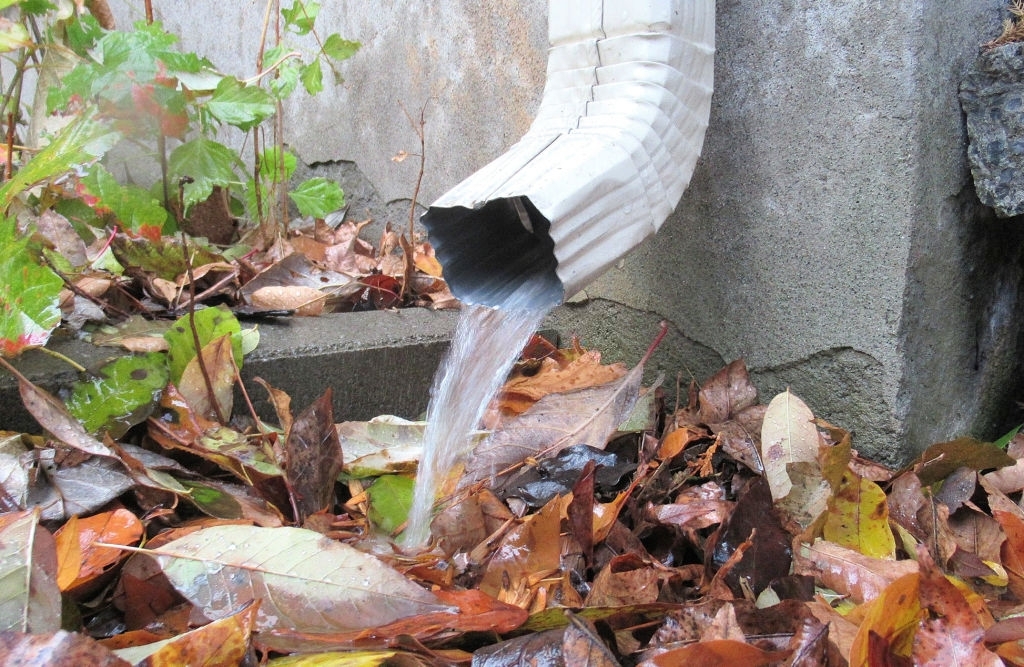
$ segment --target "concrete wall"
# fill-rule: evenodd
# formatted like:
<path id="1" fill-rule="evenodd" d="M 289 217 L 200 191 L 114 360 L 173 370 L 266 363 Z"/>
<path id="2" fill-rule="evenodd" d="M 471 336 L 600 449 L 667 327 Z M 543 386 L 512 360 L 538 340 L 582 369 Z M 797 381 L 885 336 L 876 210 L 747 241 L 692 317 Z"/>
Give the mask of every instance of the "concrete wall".
<path id="1" fill-rule="evenodd" d="M 998 33 L 1002 0 L 910 0 L 906 2 L 792 0 L 718 1 L 716 92 L 703 156 L 684 200 L 659 234 L 552 317 L 552 321 L 614 357 L 635 362 L 662 317 L 673 323 L 673 334 L 651 367 L 700 379 L 732 358 L 744 356 L 766 398 L 788 385 L 824 418 L 855 431 L 855 447 L 893 462 L 933 442 L 970 432 L 988 438 L 1009 423 L 1019 387 L 1021 235 L 1012 221 L 997 221 L 977 203 L 966 167 L 963 123 L 956 96 L 958 83 L 981 43 Z M 321 29 L 363 42 L 365 48 L 343 67 L 345 85 L 288 107 L 288 141 L 313 172 L 335 175 L 355 198 L 350 214 L 402 224 L 419 164 L 390 160 L 397 151 L 418 152 L 418 142 L 401 106 L 414 115 L 426 104 L 427 169 L 420 200 L 426 204 L 514 142 L 527 129 L 544 81 L 547 2 L 494 0 L 414 2 L 323 2 Z M 158 15 L 191 48 L 251 75 L 263 4 L 156 2 Z M 117 8 L 119 17 L 138 16 L 137 3 Z"/>

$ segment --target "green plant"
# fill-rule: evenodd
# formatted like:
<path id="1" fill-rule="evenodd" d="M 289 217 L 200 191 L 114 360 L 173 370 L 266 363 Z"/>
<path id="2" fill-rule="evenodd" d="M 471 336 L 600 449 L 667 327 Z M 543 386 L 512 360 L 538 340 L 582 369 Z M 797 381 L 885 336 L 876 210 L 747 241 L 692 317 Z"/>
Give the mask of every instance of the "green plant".
<path id="1" fill-rule="evenodd" d="M 219 197 L 230 211 L 267 239 L 282 235 L 288 224 L 290 202 L 301 215 L 321 218 L 344 205 L 344 194 L 338 184 L 318 177 L 290 187 L 297 158 L 286 149 L 281 104 L 301 87 L 311 96 L 323 91 L 325 72 L 340 82 L 339 63 L 356 53 L 360 45 L 333 33 L 323 38 L 314 28 L 321 3 L 298 0 L 283 8 L 279 0 L 267 0 L 263 36 L 258 44 L 254 75 L 246 79 L 222 73 L 207 58 L 177 49 L 178 38 L 152 19 L 151 3 L 147 0 L 148 20 L 136 23 L 131 30 L 114 30 L 101 24 L 107 5 L 99 0 L 84 3 L 70 0 L 0 0 L 0 6 L 11 18 L 0 18 L 0 51 L 13 63 L 0 108 L 4 142 L 0 154 L 5 180 L 0 189 L 0 224 L 5 231 L 2 240 L 18 249 L 0 268 L 24 272 L 26 260 L 33 264 L 33 283 L 42 286 L 25 294 L 0 293 L 0 327 L 3 354 L 11 356 L 25 347 L 44 344 L 56 323 L 53 317 L 61 281 L 49 264 L 72 273 L 89 267 L 73 264 L 32 237 L 33 222 L 50 209 L 63 215 L 87 245 L 121 230 L 151 239 L 189 229 L 192 213 L 206 201 Z M 156 183 L 122 183 L 104 167 L 102 159 L 113 147 L 127 144 L 160 167 Z M 35 69 L 46 102 L 24 110 L 25 83 Z M 248 133 L 244 145 L 252 148 L 251 169 L 240 153 L 221 140 L 231 132 Z M 107 253 L 97 252 L 87 258 L 91 266 L 117 267 Z M 289 41 L 314 37 L 316 50 L 307 54 Z M 18 284 L 12 275 L 4 274 L 0 282 Z M 268 45 L 267 34 L 277 35 Z"/>

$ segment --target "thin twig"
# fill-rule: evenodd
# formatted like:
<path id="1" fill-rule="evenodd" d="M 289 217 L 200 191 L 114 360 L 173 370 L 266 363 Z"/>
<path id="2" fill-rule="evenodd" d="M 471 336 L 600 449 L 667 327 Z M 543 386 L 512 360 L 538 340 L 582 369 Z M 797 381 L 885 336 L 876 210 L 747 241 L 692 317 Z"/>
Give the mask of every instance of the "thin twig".
<path id="1" fill-rule="evenodd" d="M 131 314 L 88 293 L 72 282 L 70 278 L 56 267 L 49 257 L 43 254 L 42 259 L 47 265 L 57 276 L 61 278 L 67 288 L 75 294 L 88 300 L 104 310 L 109 310 L 122 317 L 129 318 Z"/>
<path id="2" fill-rule="evenodd" d="M 190 299 L 188 305 L 188 319 L 194 346 L 197 354 L 196 358 L 205 384 L 210 402 L 213 407 L 219 422 L 227 425 L 227 420 L 222 412 L 222 408 L 215 394 L 213 384 L 202 353 L 202 347 L 195 321 L 195 285 L 191 257 L 189 256 L 187 238 L 185 233 L 181 232 L 183 251 L 185 255 L 186 271 L 189 282 Z"/>
<path id="3" fill-rule="evenodd" d="M 402 109 L 417 135 L 420 143 L 420 150 L 419 154 L 420 162 L 419 169 L 410 205 L 408 228 L 408 248 L 403 245 L 405 257 L 405 267 L 399 296 L 400 300 L 404 300 L 408 291 L 415 268 L 414 252 L 415 236 L 415 216 L 417 201 L 425 170 L 425 110 L 428 102 L 424 102 L 420 110 L 418 123 L 414 120 L 404 105 L 400 103 Z"/>

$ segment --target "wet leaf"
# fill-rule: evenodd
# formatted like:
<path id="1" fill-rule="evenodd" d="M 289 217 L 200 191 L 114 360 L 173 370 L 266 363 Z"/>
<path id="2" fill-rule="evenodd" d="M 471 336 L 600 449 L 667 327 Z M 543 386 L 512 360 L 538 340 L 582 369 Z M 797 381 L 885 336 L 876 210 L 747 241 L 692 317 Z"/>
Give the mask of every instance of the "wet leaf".
<path id="1" fill-rule="evenodd" d="M 214 480 L 183 480 L 179 483 L 188 493 L 187 499 L 206 515 L 221 519 L 247 519 L 260 526 L 273 527 L 284 525 L 284 520 L 279 510 L 264 499 L 254 494 L 251 488 Z"/>
<path id="2" fill-rule="evenodd" d="M 172 382 L 177 385 L 189 363 L 198 355 L 190 322 L 194 322 L 200 348 L 204 348 L 216 339 L 226 335 L 231 336 L 231 346 L 235 365 L 240 369 L 242 365 L 242 352 L 241 327 L 233 314 L 223 308 L 207 308 L 195 311 L 193 319 L 188 315 L 179 318 L 165 334 L 169 347 L 169 364 Z"/>
<path id="3" fill-rule="evenodd" d="M 194 243 L 188 245 L 188 259 L 180 241 L 170 237 L 164 237 L 157 241 L 142 237 L 132 237 L 119 233 L 112 241 L 110 248 L 116 258 L 123 266 L 132 267 L 137 270 L 172 282 L 182 276 L 186 275 L 189 264 L 196 267 L 225 261 L 222 256 Z"/>
<path id="4" fill-rule="evenodd" d="M 229 419 L 232 413 L 235 380 L 236 374 L 232 348 L 232 336 L 224 335 L 214 339 L 202 348 L 201 355 L 197 355 L 188 362 L 177 383 L 177 387 L 181 395 L 196 413 L 208 419 Z"/>
<path id="5" fill-rule="evenodd" d="M 583 667 L 619 667 L 620 663 L 600 638 L 594 626 L 586 618 L 567 612 L 571 623 L 564 631 L 562 639 L 562 653 L 567 665 L 571 665 Z"/>
<path id="6" fill-rule="evenodd" d="M 301 523 L 311 514 L 332 508 L 334 498 L 334 486 L 343 464 L 342 450 L 333 420 L 333 391 L 329 388 L 294 420 L 286 438 L 283 450 L 283 468 L 285 480 L 297 521 Z"/>
<path id="7" fill-rule="evenodd" d="M 758 392 L 750 380 L 744 361 L 740 359 L 734 361 L 719 371 L 705 382 L 699 391 L 699 419 L 706 424 L 718 424 L 728 420 L 745 409 L 757 404 Z"/>
<path id="8" fill-rule="evenodd" d="M 877 660 L 889 660 L 891 656 L 901 660 L 911 657 L 914 637 L 923 612 L 920 601 L 920 574 L 915 572 L 901 577 L 885 588 L 876 599 L 866 603 L 863 617 L 851 650 L 850 663 L 854 665 L 888 664 Z"/>
<path id="9" fill-rule="evenodd" d="M 0 655 L 4 655 L 7 665 L 32 665 L 40 667 L 66 665 L 79 665 L 93 667 L 131 667 L 131 663 L 121 659 L 92 639 L 81 634 L 59 630 L 52 633 L 42 634 L 0 633 Z"/>
<path id="10" fill-rule="evenodd" d="M 375 558 L 312 531 L 296 528 L 263 528 L 244 526 L 218 526 L 199 530 L 151 552 L 177 589 L 209 617 L 221 619 L 252 599 L 260 599 L 257 621 L 258 631 L 280 628 L 309 633 L 352 630 L 384 625 L 406 616 L 435 611 L 447 611 L 434 595 L 416 585 Z"/>
<path id="11" fill-rule="evenodd" d="M 319 316 L 324 310 L 325 302 L 328 295 L 315 288 L 301 285 L 289 285 L 287 286 L 266 286 L 254 291 L 249 297 L 249 302 L 255 307 L 268 310 L 291 310 L 300 316 Z"/>
<path id="12" fill-rule="evenodd" d="M 889 516 L 886 495 L 878 485 L 851 472 L 847 472 L 838 490 L 830 501 L 823 528 L 824 538 L 839 545 L 854 549 L 869 557 L 895 559 L 895 540 L 889 525 Z"/>
<path id="13" fill-rule="evenodd" d="M 39 264 L 28 250 L 29 239 L 27 235 L 17 238 L 15 220 L 0 217 L 0 355 L 11 357 L 16 356 L 29 347 L 45 345 L 53 331 L 60 322 L 59 295 L 64 282 L 52 270 Z"/>
<path id="14" fill-rule="evenodd" d="M 256 616 L 257 605 L 251 604 L 239 612 L 168 640 L 156 644 L 114 651 L 118 656 L 129 660 L 138 667 L 176 667 L 182 665 L 201 665 L 212 667 L 242 665 L 249 650 Z"/>
<path id="15" fill-rule="evenodd" d="M 869 557 L 857 552 L 823 540 L 817 540 L 811 545 L 802 545 L 800 552 L 795 558 L 794 573 L 813 576 L 819 584 L 851 598 L 854 602 L 859 603 L 876 599 L 892 582 L 901 577 L 918 571 L 917 562 L 910 560 L 892 561 Z"/>
<path id="16" fill-rule="evenodd" d="M 712 640 L 670 650 L 642 663 L 637 667 L 675 667 L 679 665 L 733 665 L 747 667 L 767 667 L 771 665 L 778 664 L 788 656 L 790 652 L 774 651 L 767 651 L 747 643 L 734 640 Z"/>
<path id="17" fill-rule="evenodd" d="M 766 478 L 771 489 L 773 499 L 778 500 L 788 495 L 792 485 L 787 469 L 788 464 L 800 462 L 817 462 L 820 441 L 813 414 L 804 402 L 787 390 L 773 398 L 764 417 L 761 436 L 761 455 Z"/>
<path id="18" fill-rule="evenodd" d="M 527 517 L 505 535 L 491 557 L 479 586 L 481 591 L 500 600 L 526 607 L 528 602 L 529 580 L 541 573 L 549 574 L 558 571 L 560 564 L 559 536 L 560 528 L 561 498 L 550 501 L 540 512 Z"/>
<path id="19" fill-rule="evenodd" d="M 405 523 L 412 505 L 413 491 L 415 480 L 409 477 L 400 475 L 385 475 L 378 478 L 366 491 L 369 498 L 369 517 L 374 524 L 386 534 L 393 535 L 397 529 Z"/>
<path id="20" fill-rule="evenodd" d="M 121 508 L 66 523 L 54 536 L 61 542 L 73 540 L 78 543 L 77 551 L 73 547 L 62 553 L 69 557 L 77 555 L 80 559 L 78 563 L 61 562 L 61 575 L 67 569 L 77 569 L 76 576 L 62 590 L 76 596 L 81 596 L 95 589 L 94 583 L 105 574 L 126 558 L 126 554 L 116 549 L 98 546 L 97 542 L 127 546 L 136 546 L 140 543 L 144 530 L 141 521 L 129 510 Z"/>
<path id="21" fill-rule="evenodd" d="M 87 432 L 80 422 L 68 412 L 63 403 L 44 390 L 19 378 L 19 391 L 25 408 L 41 426 L 64 444 L 89 454 L 108 457 L 113 457 L 114 453 L 105 445 Z"/>
<path id="22" fill-rule="evenodd" d="M 340 446 L 345 458 L 344 471 L 354 477 L 368 477 L 391 473 L 414 473 L 422 454 L 422 443 L 426 421 L 410 421 L 391 415 L 381 415 L 367 422 L 344 422 L 337 424 Z M 481 432 L 474 436 L 478 439 L 485 437 L 485 433 Z"/>
<path id="23" fill-rule="evenodd" d="M 169 378 L 166 355 L 159 353 L 119 357 L 99 369 L 90 380 L 77 382 L 72 388 L 70 396 L 65 403 L 68 411 L 80 421 L 88 431 L 95 433 L 104 430 L 113 438 L 119 438 L 131 427 L 145 420 L 154 408 L 161 392 Z"/>
<path id="24" fill-rule="evenodd" d="M 5 646 L 4 638 L 8 632 L 46 633 L 58 630 L 61 624 L 61 597 L 57 582 L 58 571 L 55 541 L 50 533 L 39 524 L 39 514 L 33 510 L 0 514 L 0 647 Z"/>
<path id="25" fill-rule="evenodd" d="M 643 369 L 642 362 L 619 380 L 597 387 L 578 390 L 563 394 L 551 394 L 542 398 L 525 412 L 510 420 L 474 449 L 460 485 L 465 486 L 487 478 L 530 457 L 553 455 L 569 445 L 584 444 L 600 449 L 606 446 L 608 439 L 628 416 L 638 396 Z"/>
<path id="26" fill-rule="evenodd" d="M 602 365 L 600 352 L 588 351 L 572 359 L 561 362 L 552 358 L 543 359 L 538 370 L 529 375 L 519 375 L 507 381 L 500 390 L 497 398 L 499 406 L 509 414 L 521 414 L 538 400 L 551 393 L 564 393 L 569 391 L 602 385 L 617 380 L 627 373 L 623 364 Z"/>
<path id="27" fill-rule="evenodd" d="M 69 515 L 75 514 L 84 515 L 94 513 L 109 502 L 134 486 L 134 481 L 126 472 L 122 463 L 116 459 L 100 457 L 92 457 L 77 465 L 62 465 L 46 468 L 46 478 L 59 493 L 63 506 L 63 513 Z"/>
<path id="28" fill-rule="evenodd" d="M 716 540 L 709 546 L 710 552 L 708 559 L 712 564 L 713 571 L 723 567 L 737 549 L 747 540 L 751 540 L 751 544 L 743 554 L 742 559 L 727 574 L 725 581 L 738 597 L 743 597 L 743 587 L 747 586 L 755 595 L 759 594 L 772 580 L 789 574 L 792 560 L 791 536 L 783 527 L 773 507 L 770 491 L 764 478 L 758 477 L 749 483 L 738 499 L 731 515 L 718 531 Z"/>
<path id="29" fill-rule="evenodd" d="M 970 665 L 980 667 L 1002 665 L 1002 661 L 993 653 L 985 648 L 983 641 L 985 630 L 960 590 L 937 568 L 929 555 L 923 550 L 919 556 L 921 568 L 919 591 L 921 606 L 930 613 L 922 620 L 914 639 L 913 653 L 915 664 L 940 666 L 951 665 Z"/>

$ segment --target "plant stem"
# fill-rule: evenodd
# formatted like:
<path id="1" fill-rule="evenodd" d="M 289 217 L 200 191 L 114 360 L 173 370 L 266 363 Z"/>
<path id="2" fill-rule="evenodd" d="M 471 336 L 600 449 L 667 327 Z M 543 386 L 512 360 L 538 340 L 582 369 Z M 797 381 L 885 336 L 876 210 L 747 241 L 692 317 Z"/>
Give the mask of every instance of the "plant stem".
<path id="1" fill-rule="evenodd" d="M 40 347 L 35 349 L 37 349 L 41 352 L 53 357 L 68 364 L 77 371 L 81 373 L 87 372 L 86 368 L 63 354 L 46 347 Z"/>
<path id="2" fill-rule="evenodd" d="M 215 394 L 211 377 L 202 353 L 202 346 L 194 319 L 195 313 L 195 284 L 191 258 L 188 251 L 187 235 L 181 231 L 182 246 L 185 256 L 186 270 L 189 284 L 190 299 L 188 305 L 188 318 L 194 346 L 197 354 L 196 358 L 205 384 L 210 402 L 220 423 L 226 425 L 228 421 L 222 413 L 222 408 Z"/>

